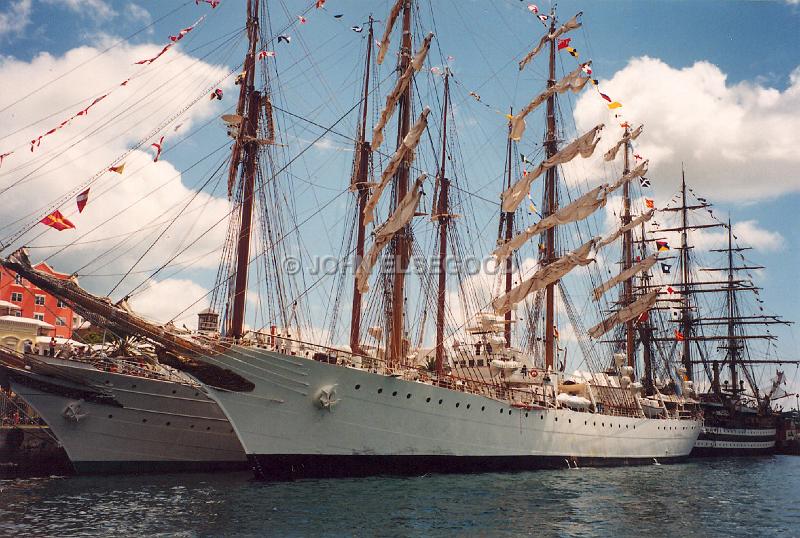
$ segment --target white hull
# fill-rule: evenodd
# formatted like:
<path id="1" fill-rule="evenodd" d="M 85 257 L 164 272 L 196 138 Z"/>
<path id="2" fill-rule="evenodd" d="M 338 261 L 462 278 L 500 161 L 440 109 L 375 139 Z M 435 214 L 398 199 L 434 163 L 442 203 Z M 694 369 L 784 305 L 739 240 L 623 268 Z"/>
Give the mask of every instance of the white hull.
<path id="1" fill-rule="evenodd" d="M 228 368 L 256 384 L 252 392 L 232 392 L 210 389 L 210 394 L 225 412 L 260 476 L 268 477 L 288 471 L 292 475 L 366 474 L 397 471 L 398 466 L 452 470 L 476 470 L 500 468 L 533 468 L 542 466 L 597 465 L 672 460 L 688 456 L 703 425 L 699 420 L 656 419 L 620 417 L 561 409 L 524 410 L 508 406 L 487 397 L 371 373 L 364 370 L 322 363 L 302 357 L 284 355 L 261 349 L 235 346 L 224 355 L 202 358 L 207 362 Z M 335 388 L 337 401 L 328 408 L 321 405 L 324 390 Z"/>
<path id="2" fill-rule="evenodd" d="M 246 459 L 240 444 L 222 411 L 199 387 L 186 384 L 101 371 L 68 361 L 46 360 L 67 374 L 64 378 L 29 374 L 12 375 L 11 388 L 28 402 L 46 422 L 63 446 L 77 472 L 86 473 L 206 470 L 241 468 Z M 100 387 L 107 398 L 94 398 L 89 387 Z M 82 387 L 87 389 L 86 394 L 79 393 Z"/>

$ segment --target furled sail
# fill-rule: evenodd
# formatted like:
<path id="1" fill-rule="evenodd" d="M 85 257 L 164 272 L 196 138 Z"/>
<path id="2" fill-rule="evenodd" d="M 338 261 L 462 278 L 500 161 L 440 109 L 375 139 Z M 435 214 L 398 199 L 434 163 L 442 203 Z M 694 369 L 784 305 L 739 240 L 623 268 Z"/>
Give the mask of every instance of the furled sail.
<path id="1" fill-rule="evenodd" d="M 398 79 L 392 91 L 387 95 L 385 107 L 381 112 L 379 119 L 373 129 L 373 138 L 371 143 L 373 150 L 377 150 L 382 144 L 384 140 L 383 130 L 393 114 L 402 95 L 408 87 L 414 72 L 419 70 L 424 62 L 426 56 L 428 52 L 433 35 L 433 33 L 429 33 L 425 38 L 422 46 L 416 55 L 414 59 Z"/>
<path id="2" fill-rule="evenodd" d="M 616 156 L 620 148 L 625 144 L 632 140 L 635 140 L 642 133 L 643 129 L 643 125 L 641 125 L 632 131 L 628 134 L 623 136 L 615 145 L 604 154 L 604 161 L 612 161 Z"/>
<path id="3" fill-rule="evenodd" d="M 561 208 L 552 214 L 531 225 L 508 241 L 498 246 L 492 254 L 499 262 L 505 259 L 532 237 L 546 230 L 556 226 L 578 221 L 586 218 L 606 203 L 608 194 L 608 185 L 601 185 L 588 192 L 568 205 Z"/>
<path id="4" fill-rule="evenodd" d="M 514 212 L 530 190 L 532 182 L 549 168 L 571 161 L 578 153 L 584 158 L 591 156 L 599 141 L 597 135 L 604 125 L 599 124 L 552 156 L 538 165 L 533 171 L 527 173 L 516 183 L 502 193 L 502 209 L 506 212 Z"/>
<path id="5" fill-rule="evenodd" d="M 367 224 L 374 220 L 374 210 L 378 203 L 381 195 L 391 179 L 399 168 L 403 160 L 407 158 L 409 162 L 413 161 L 414 151 L 419 142 L 420 137 L 427 126 L 427 118 L 430 112 L 430 108 L 426 106 L 419 118 L 406 135 L 400 145 L 390 159 L 381 176 L 381 182 L 375 186 L 371 196 L 365 206 L 364 223 Z"/>
<path id="6" fill-rule="evenodd" d="M 369 289 L 368 280 L 372 269 L 377 261 L 380 254 L 383 249 L 397 232 L 410 222 L 415 214 L 421 195 L 421 186 L 427 175 L 422 173 L 417 179 L 412 188 L 398 204 L 397 208 L 387 221 L 376 230 L 372 246 L 361 262 L 356 272 L 356 282 L 360 293 L 366 293 Z"/>
<path id="7" fill-rule="evenodd" d="M 553 33 L 544 35 L 534 49 L 525 56 L 522 61 L 519 62 L 519 71 L 523 70 L 528 63 L 539 53 L 547 42 L 556 39 L 571 30 L 578 28 L 583 24 L 577 20 L 582 15 L 581 11 L 561 26 Z"/>
<path id="8" fill-rule="evenodd" d="M 594 300 L 597 302 L 604 293 L 618 284 L 628 279 L 633 277 L 636 273 L 649 270 L 658 260 L 658 253 L 654 253 L 654 254 L 643 260 L 633 265 L 629 268 L 621 272 L 594 289 L 593 292 Z"/>
<path id="9" fill-rule="evenodd" d="M 380 65 L 383 61 L 388 50 L 390 42 L 390 37 L 395 23 L 406 0 L 397 0 L 390 11 L 387 19 L 384 33 L 380 43 L 377 58 L 377 63 Z"/>
<path id="10" fill-rule="evenodd" d="M 633 303 L 615 313 L 590 329 L 587 333 L 594 338 L 598 338 L 612 329 L 618 324 L 626 322 L 639 316 L 650 309 L 657 301 L 659 290 L 654 290 Z"/>
<path id="11" fill-rule="evenodd" d="M 591 65 L 591 61 L 577 67 L 576 69 L 538 95 L 518 114 L 513 116 L 511 120 L 512 127 L 509 136 L 513 140 L 517 141 L 520 140 L 526 127 L 525 117 L 539 106 L 555 93 L 563 93 L 569 89 L 576 93 L 582 90 L 591 77 L 582 75 L 584 66 Z"/>
<path id="12" fill-rule="evenodd" d="M 492 302 L 492 306 L 496 315 L 502 315 L 511 310 L 528 295 L 557 281 L 577 266 L 585 266 L 592 262 L 593 258 L 588 257 L 595 243 L 594 237 L 573 251 L 538 270 L 534 275 Z"/>
<path id="13" fill-rule="evenodd" d="M 635 228 L 645 222 L 649 221 L 655 213 L 655 209 L 648 210 L 649 211 L 634 219 L 629 223 L 621 227 L 607 237 L 597 243 L 597 247 L 598 249 L 612 243 L 626 232 Z"/>

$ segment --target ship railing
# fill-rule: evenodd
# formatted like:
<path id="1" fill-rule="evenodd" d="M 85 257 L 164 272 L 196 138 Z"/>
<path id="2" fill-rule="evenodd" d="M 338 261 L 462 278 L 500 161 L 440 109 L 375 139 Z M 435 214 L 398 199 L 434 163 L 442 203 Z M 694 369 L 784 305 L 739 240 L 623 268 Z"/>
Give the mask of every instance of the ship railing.
<path id="1" fill-rule="evenodd" d="M 162 365 L 156 365 L 143 360 L 127 359 L 119 357 L 112 357 L 97 355 L 83 355 L 57 356 L 54 358 L 88 365 L 96 369 L 104 372 L 115 373 L 142 378 L 154 379 L 163 381 L 189 384 L 188 379 L 178 374 L 167 369 Z"/>

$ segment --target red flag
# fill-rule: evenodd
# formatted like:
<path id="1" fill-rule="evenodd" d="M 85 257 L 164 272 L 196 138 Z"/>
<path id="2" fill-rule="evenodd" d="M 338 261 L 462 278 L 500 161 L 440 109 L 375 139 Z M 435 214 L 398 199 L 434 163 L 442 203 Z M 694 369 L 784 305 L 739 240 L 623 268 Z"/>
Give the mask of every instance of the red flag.
<path id="1" fill-rule="evenodd" d="M 667 292 L 670 294 L 674 294 L 674 289 L 669 286 L 667 288 Z"/>
<path id="2" fill-rule="evenodd" d="M 155 56 L 152 58 L 139 61 L 135 62 L 135 65 L 148 65 L 152 63 L 165 53 L 168 49 L 172 47 L 173 43 L 169 43 Z"/>
<path id="3" fill-rule="evenodd" d="M 14 152 L 12 151 L 13 152 L 3 153 L 5 154 L 0 154 L 0 166 L 1 168 L 4 158 L 5 158 L 9 156 Z"/>
<path id="4" fill-rule="evenodd" d="M 303 15 L 298 15 L 298 19 L 301 25 L 302 24 L 306 24 L 307 20 Z"/>
<path id="5" fill-rule="evenodd" d="M 643 323 L 648 321 L 649 317 L 649 311 L 644 311 L 637 319 L 637 323 Z"/>
<path id="6" fill-rule="evenodd" d="M 317 0 L 315 6 L 318 9 L 323 8 L 326 1 L 327 0 Z"/>
<path id="7" fill-rule="evenodd" d="M 610 97 L 603 93 L 600 93 L 600 96 L 604 99 L 610 103 L 612 100 Z"/>
<path id="8" fill-rule="evenodd" d="M 571 38 L 567 38 L 563 39 L 559 39 L 557 47 L 559 51 L 560 50 L 568 47 L 571 41 Z"/>
<path id="9" fill-rule="evenodd" d="M 210 5 L 212 9 L 216 8 L 219 4 L 221 0 L 195 0 L 196 5 L 199 5 L 201 2 L 206 3 Z"/>
<path id="10" fill-rule="evenodd" d="M 159 141 L 158 143 L 152 143 L 151 146 L 152 147 L 156 148 L 157 151 L 153 162 L 158 162 L 158 160 L 161 154 L 164 137 L 165 136 L 162 136 Z"/>
<path id="11" fill-rule="evenodd" d="M 275 57 L 276 53 L 273 51 L 262 50 L 264 51 L 259 52 L 258 59 L 264 59 L 270 57 Z"/>
<path id="12" fill-rule="evenodd" d="M 75 228 L 74 224 L 62 215 L 58 209 L 53 212 L 40 221 L 41 223 L 56 229 L 60 231 L 67 229 Z"/>
<path id="13" fill-rule="evenodd" d="M 675 338 L 676 340 L 681 341 L 685 340 L 685 338 L 683 334 L 677 329 L 674 330 Z"/>
<path id="14" fill-rule="evenodd" d="M 88 201 L 89 193 L 90 189 L 88 188 L 79 194 L 76 199 L 77 207 L 80 214 L 85 207 Z"/>
<path id="15" fill-rule="evenodd" d="M 647 208 L 653 209 L 654 207 L 654 201 L 653 199 L 645 198 L 645 204 Z"/>

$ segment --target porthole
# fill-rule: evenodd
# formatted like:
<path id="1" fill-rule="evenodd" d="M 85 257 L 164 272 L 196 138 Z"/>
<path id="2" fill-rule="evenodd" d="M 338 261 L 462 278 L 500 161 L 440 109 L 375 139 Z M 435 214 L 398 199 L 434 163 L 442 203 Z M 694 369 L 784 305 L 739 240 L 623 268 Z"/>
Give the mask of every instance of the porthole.
<path id="1" fill-rule="evenodd" d="M 109 414 L 108 417 L 109 419 L 113 418 L 113 415 Z"/>
<path id="2" fill-rule="evenodd" d="M 142 419 L 142 422 L 145 423 L 147 422 L 147 419 Z"/>
<path id="3" fill-rule="evenodd" d="M 176 394 L 178 392 L 176 390 L 172 390 L 172 394 Z"/>
<path id="4" fill-rule="evenodd" d="M 443 400 L 441 399 L 439 399 L 438 403 L 440 406 L 443 402 Z"/>
<path id="5" fill-rule="evenodd" d="M 360 388 L 360 384 L 356 384 L 354 388 L 356 389 L 354 390 L 359 390 Z"/>
<path id="6" fill-rule="evenodd" d="M 399 392 L 395 391 L 392 394 L 392 396 L 396 397 L 398 393 Z"/>
<path id="7" fill-rule="evenodd" d="M 169 426 L 171 425 L 171 422 L 165 422 L 167 423 L 164 425 Z"/>
<path id="8" fill-rule="evenodd" d="M 588 425 L 588 421 L 585 421 L 584 424 L 587 425 Z"/>
<path id="9" fill-rule="evenodd" d="M 194 395 L 195 397 L 199 397 L 200 396 L 199 392 L 195 392 Z"/>
<path id="10" fill-rule="evenodd" d="M 472 404 L 467 404 L 466 407 L 468 409 L 470 409 L 471 405 Z"/>
<path id="11" fill-rule="evenodd" d="M 540 420 L 543 420 L 544 418 L 543 414 L 540 414 Z"/>
<path id="12" fill-rule="evenodd" d="M 626 428 L 627 430 L 629 426 L 626 424 Z"/>
<path id="13" fill-rule="evenodd" d="M 604 427 L 606 425 L 603 423 L 601 423 L 601 427 Z"/>
<path id="14" fill-rule="evenodd" d="M 512 410 L 509 409 L 508 412 L 509 416 L 510 415 L 512 414 Z"/>
<path id="15" fill-rule="evenodd" d="M 525 415 L 526 419 L 528 416 L 528 412 L 526 412 Z"/>
<path id="16" fill-rule="evenodd" d="M 482 406 L 481 409 L 482 412 L 485 411 L 485 406 Z"/>
<path id="17" fill-rule="evenodd" d="M 191 426 L 190 424 L 190 429 L 194 429 L 195 427 L 195 426 L 193 423 Z"/>
<path id="18" fill-rule="evenodd" d="M 432 400 L 430 399 L 432 398 L 428 397 L 426 398 L 426 402 L 430 402 Z"/>
<path id="19" fill-rule="evenodd" d="M 136 389 L 137 387 L 136 383 L 135 385 L 134 383 L 132 386 L 131 384 L 131 389 Z"/>
<path id="20" fill-rule="evenodd" d="M 501 409 L 499 409 L 499 413 L 502 414 L 503 414 L 504 411 L 501 407 Z"/>
<path id="21" fill-rule="evenodd" d="M 571 419 L 572 418 L 568 419 L 568 423 L 572 424 L 571 423 Z"/>
<path id="22" fill-rule="evenodd" d="M 206 431 L 210 431 L 211 430 L 210 426 L 206 428 Z"/>
<path id="23" fill-rule="evenodd" d="M 105 380 L 104 382 L 107 386 L 108 384 L 109 386 L 110 382 L 109 380 Z"/>
<path id="24" fill-rule="evenodd" d="M 455 407 L 458 408 L 460 406 L 460 402 L 457 402 Z"/>
<path id="25" fill-rule="evenodd" d="M 555 419 L 556 423 L 558 421 L 558 417 L 555 417 L 554 421 Z"/>
<path id="26" fill-rule="evenodd" d="M 410 399 L 412 395 L 409 393 L 408 393 L 406 397 L 408 399 Z"/>
<path id="27" fill-rule="evenodd" d="M 377 392 L 380 394 L 384 391 L 383 390 L 382 388 L 379 388 Z"/>

